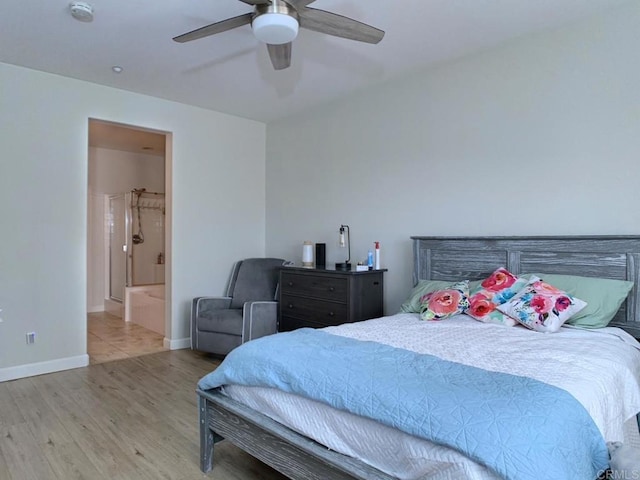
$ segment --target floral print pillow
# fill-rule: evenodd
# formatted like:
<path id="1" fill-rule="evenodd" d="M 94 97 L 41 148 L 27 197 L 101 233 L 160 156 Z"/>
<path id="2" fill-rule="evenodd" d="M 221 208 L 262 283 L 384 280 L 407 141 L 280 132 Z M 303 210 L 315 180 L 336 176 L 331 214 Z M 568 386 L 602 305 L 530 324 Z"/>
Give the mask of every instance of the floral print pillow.
<path id="1" fill-rule="evenodd" d="M 534 275 L 521 292 L 516 295 L 513 299 L 502 305 L 498 306 L 498 309 L 526 327 L 536 331 L 552 333 L 557 332 L 564 323 L 572 316 L 588 305 L 583 301 L 545 282 Z"/>
<path id="2" fill-rule="evenodd" d="M 443 289 L 428 293 L 421 297 L 420 302 L 421 306 L 420 311 L 421 320 L 440 320 L 458 314 L 463 313 L 469 306 L 469 282 L 466 280 L 455 283 Z"/>
<path id="3" fill-rule="evenodd" d="M 482 322 L 498 324 L 509 326 L 515 326 L 517 322 L 497 309 L 498 306 L 506 302 L 516 295 L 527 283 L 527 279 L 517 277 L 503 267 L 497 269 L 477 287 L 471 291 L 469 301 L 470 305 L 465 313 L 475 319 Z"/>

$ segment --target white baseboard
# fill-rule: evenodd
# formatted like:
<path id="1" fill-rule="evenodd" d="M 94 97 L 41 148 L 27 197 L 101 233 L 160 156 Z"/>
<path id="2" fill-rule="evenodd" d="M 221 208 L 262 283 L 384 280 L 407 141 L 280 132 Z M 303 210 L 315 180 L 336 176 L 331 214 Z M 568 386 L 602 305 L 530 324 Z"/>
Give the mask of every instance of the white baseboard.
<path id="1" fill-rule="evenodd" d="M 93 306 L 88 308 L 87 311 L 89 313 L 97 313 L 104 312 L 105 310 L 104 305 L 96 305 L 98 306 Z"/>
<path id="2" fill-rule="evenodd" d="M 163 341 L 163 346 L 168 349 L 171 350 L 183 349 L 187 349 L 191 347 L 191 338 L 185 338 L 172 340 L 165 337 Z"/>
<path id="3" fill-rule="evenodd" d="M 0 369 L 0 382 L 50 373 L 76 368 L 84 367 L 89 365 L 89 356 L 85 354 L 73 357 L 69 357 L 48 361 L 15 366 Z"/>

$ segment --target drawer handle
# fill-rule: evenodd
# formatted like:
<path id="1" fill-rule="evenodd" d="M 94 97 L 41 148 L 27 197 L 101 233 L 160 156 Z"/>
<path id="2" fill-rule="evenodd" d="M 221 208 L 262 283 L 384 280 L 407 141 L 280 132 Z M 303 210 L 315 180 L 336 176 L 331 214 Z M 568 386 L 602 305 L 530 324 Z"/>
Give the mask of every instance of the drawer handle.
<path id="1" fill-rule="evenodd" d="M 295 308 L 294 307 L 293 304 L 288 304 L 288 308 L 291 309 Z"/>
<path id="2" fill-rule="evenodd" d="M 332 286 L 330 286 L 329 289 L 330 292 L 332 292 L 336 289 Z"/>
<path id="3" fill-rule="evenodd" d="M 332 317 L 336 316 L 335 315 L 335 314 L 332 310 L 330 313 L 329 311 L 329 316 Z"/>
<path id="4" fill-rule="evenodd" d="M 373 284 L 374 285 L 379 285 L 379 282 L 378 281 L 374 281 Z"/>
<path id="5" fill-rule="evenodd" d="M 294 285 L 295 284 L 291 281 L 289 281 L 288 283 L 288 287 L 289 285 L 290 287 Z"/>

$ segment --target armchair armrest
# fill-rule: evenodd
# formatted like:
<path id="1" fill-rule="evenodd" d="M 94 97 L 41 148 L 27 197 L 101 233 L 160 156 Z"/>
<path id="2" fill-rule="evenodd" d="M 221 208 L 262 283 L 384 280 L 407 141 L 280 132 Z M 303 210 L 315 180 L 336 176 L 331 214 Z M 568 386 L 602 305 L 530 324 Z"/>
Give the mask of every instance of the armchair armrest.
<path id="1" fill-rule="evenodd" d="M 195 297 L 192 301 L 190 320 L 191 346 L 192 349 L 196 349 L 198 344 L 197 339 L 198 331 L 197 322 L 197 318 L 208 311 L 229 308 L 231 304 L 231 297 Z"/>
<path id="2" fill-rule="evenodd" d="M 278 307 L 278 302 L 274 301 L 250 301 L 244 303 L 243 310 L 243 334 L 242 343 L 268 335 L 273 334 L 277 332 Z"/>

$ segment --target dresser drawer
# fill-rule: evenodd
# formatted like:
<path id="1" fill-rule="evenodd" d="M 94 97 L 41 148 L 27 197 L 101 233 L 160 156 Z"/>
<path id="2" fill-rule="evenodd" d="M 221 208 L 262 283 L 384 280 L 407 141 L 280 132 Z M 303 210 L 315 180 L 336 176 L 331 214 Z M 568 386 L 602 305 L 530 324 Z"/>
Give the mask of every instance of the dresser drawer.
<path id="1" fill-rule="evenodd" d="M 385 270 L 359 272 L 286 266 L 280 270 L 279 299 L 279 331 L 289 331 L 304 327 L 319 328 L 383 316 L 383 275 Z"/>
<path id="2" fill-rule="evenodd" d="M 310 320 L 325 325 L 335 325 L 347 322 L 347 305 L 342 303 L 334 303 L 326 301 L 283 294 L 281 297 L 281 312 L 282 318 L 287 317 L 293 317 L 305 320 Z"/>
<path id="3" fill-rule="evenodd" d="M 280 319 L 279 328 L 277 329 L 281 332 L 290 331 L 305 327 L 312 328 L 322 328 L 328 326 L 327 324 L 322 324 L 306 319 L 300 319 L 292 317 L 284 316 Z"/>
<path id="4" fill-rule="evenodd" d="M 328 277 L 316 275 L 304 275 L 287 272 L 283 272 L 280 288 L 283 295 L 289 295 L 308 296 L 333 301 L 347 303 L 348 282 L 346 278 L 342 278 Z"/>

